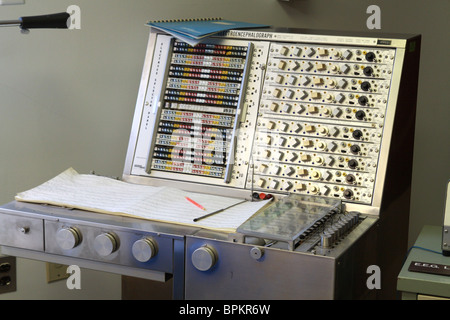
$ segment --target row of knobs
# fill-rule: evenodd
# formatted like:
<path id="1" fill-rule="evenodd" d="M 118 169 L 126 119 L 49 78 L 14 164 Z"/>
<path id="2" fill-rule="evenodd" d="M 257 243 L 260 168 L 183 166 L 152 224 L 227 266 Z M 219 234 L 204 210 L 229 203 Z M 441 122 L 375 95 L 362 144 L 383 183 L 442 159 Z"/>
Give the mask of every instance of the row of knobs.
<path id="1" fill-rule="evenodd" d="M 324 231 L 321 235 L 320 246 L 324 248 L 329 248 L 340 238 L 352 228 L 359 222 L 359 213 L 355 212 L 351 212 L 346 215 L 342 217 L 342 219 L 331 226 Z"/>
<path id="2" fill-rule="evenodd" d="M 337 51 L 332 52 L 325 48 L 308 48 L 294 47 L 291 52 L 289 47 L 284 46 L 280 48 L 279 53 L 283 56 L 288 56 L 290 52 L 291 54 L 289 55 L 299 57 L 302 53 L 308 57 L 312 57 L 315 55 L 322 57 L 326 57 L 330 55 L 337 59 L 342 58 L 348 60 L 354 56 L 353 52 L 349 50 Z M 356 52 L 356 56 L 357 55 L 363 54 L 368 62 L 372 62 L 375 60 L 376 56 L 374 52 Z"/>
<path id="3" fill-rule="evenodd" d="M 93 244 L 93 247 L 97 254 L 102 257 L 106 257 L 117 251 L 120 243 L 118 237 L 112 233 L 103 233 L 95 237 Z M 141 262 L 146 262 L 153 258 L 156 255 L 158 250 L 156 242 L 150 238 L 143 238 L 134 242 L 132 248 L 132 253 L 135 259 Z M 64 228 L 58 231 L 56 235 L 56 240 L 61 249 L 66 250 L 71 250 L 78 246 L 82 241 L 82 237 L 80 231 L 76 228 L 70 227 L 68 228 Z"/>

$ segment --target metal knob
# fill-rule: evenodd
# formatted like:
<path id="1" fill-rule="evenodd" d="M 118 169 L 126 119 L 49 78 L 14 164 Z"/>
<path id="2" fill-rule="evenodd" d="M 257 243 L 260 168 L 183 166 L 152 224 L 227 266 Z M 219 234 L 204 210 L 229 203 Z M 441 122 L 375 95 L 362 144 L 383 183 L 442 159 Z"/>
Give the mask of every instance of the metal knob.
<path id="1" fill-rule="evenodd" d="M 81 235 L 78 230 L 72 227 L 68 227 L 70 228 L 64 228 L 58 231 L 56 235 L 56 241 L 60 248 L 64 250 L 69 250 L 74 248 L 80 244 L 81 240 Z"/>
<path id="2" fill-rule="evenodd" d="M 21 233 L 26 234 L 30 231 L 30 228 L 28 227 L 20 227 L 19 230 Z"/>
<path id="3" fill-rule="evenodd" d="M 210 269 L 214 266 L 217 261 L 217 255 L 214 249 L 210 247 L 204 246 L 197 249 L 192 253 L 191 260 L 195 268 L 201 271 L 206 271 Z"/>
<path id="4" fill-rule="evenodd" d="M 326 248 L 327 248 L 331 247 L 332 243 L 332 237 L 331 235 L 327 233 L 323 233 L 321 236 L 321 247 Z"/>
<path id="5" fill-rule="evenodd" d="M 141 262 L 146 262 L 153 258 L 157 253 L 158 249 L 156 242 L 152 239 L 148 238 L 138 240 L 133 244 L 132 249 L 132 253 L 135 259 Z"/>
<path id="6" fill-rule="evenodd" d="M 119 245 L 118 238 L 117 240 L 116 236 L 110 233 L 104 233 L 97 236 L 94 241 L 94 248 L 95 250 L 100 256 L 105 257 L 111 254 L 117 250 Z"/>
<path id="7" fill-rule="evenodd" d="M 253 259 L 258 260 L 262 258 L 264 254 L 264 249 L 259 247 L 253 247 L 250 251 L 250 255 Z"/>

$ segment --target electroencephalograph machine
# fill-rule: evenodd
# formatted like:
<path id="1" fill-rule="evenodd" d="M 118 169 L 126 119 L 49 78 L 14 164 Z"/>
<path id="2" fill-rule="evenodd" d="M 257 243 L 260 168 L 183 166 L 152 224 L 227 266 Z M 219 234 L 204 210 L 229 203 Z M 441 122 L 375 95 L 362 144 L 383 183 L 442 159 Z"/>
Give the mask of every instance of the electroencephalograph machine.
<path id="1" fill-rule="evenodd" d="M 271 202 L 234 230 L 226 232 L 200 227 L 110 215 L 14 201 L 0 209 L 0 242 L 3 254 L 85 267 L 140 278 L 170 283 L 173 299 L 350 299 L 395 297 L 396 279 L 406 252 L 416 103 L 421 36 L 356 34 L 295 29 L 267 29 L 233 30 L 210 37 L 194 48 L 168 34 L 151 29 L 146 57 L 122 180 L 137 185 L 170 186 L 193 192 L 237 198 L 250 201 L 272 198 Z M 381 270 L 381 289 L 371 288 L 367 283 L 372 265 Z"/>

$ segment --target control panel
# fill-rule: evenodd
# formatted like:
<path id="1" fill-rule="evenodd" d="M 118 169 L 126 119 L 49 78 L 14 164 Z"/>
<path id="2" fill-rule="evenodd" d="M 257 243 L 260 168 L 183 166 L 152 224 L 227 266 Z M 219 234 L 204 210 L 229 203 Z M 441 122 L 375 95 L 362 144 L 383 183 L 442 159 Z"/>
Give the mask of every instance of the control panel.
<path id="1" fill-rule="evenodd" d="M 395 49 L 380 49 L 365 47 L 345 47 L 322 45 L 308 45 L 281 43 L 271 44 L 262 94 L 253 152 L 254 170 L 252 181 L 256 189 L 272 192 L 279 191 L 335 197 L 344 200 L 371 204 L 375 183 L 388 99 L 395 57 Z"/>
<path id="2" fill-rule="evenodd" d="M 151 163 L 150 170 L 156 170 L 220 178 L 230 182 L 230 171 L 232 153 L 235 148 L 234 135 L 239 119 L 241 99 L 246 79 L 245 74 L 247 62 L 247 53 L 249 48 L 245 46 L 202 44 L 193 48 L 182 42 L 174 42 L 165 91 L 162 97 L 161 114 L 157 123 L 156 139 L 151 149 Z"/>
<path id="3" fill-rule="evenodd" d="M 170 36 L 154 31 L 143 76 L 134 122 L 123 179 L 133 182 L 161 185 L 182 183 L 183 188 L 215 194 L 238 194 L 248 198 L 260 193 L 285 195 L 294 194 L 328 197 L 358 206 L 379 206 L 385 177 L 405 51 L 405 42 L 373 38 L 314 36 L 286 33 L 232 31 L 209 39 L 204 43 L 192 48 Z"/>

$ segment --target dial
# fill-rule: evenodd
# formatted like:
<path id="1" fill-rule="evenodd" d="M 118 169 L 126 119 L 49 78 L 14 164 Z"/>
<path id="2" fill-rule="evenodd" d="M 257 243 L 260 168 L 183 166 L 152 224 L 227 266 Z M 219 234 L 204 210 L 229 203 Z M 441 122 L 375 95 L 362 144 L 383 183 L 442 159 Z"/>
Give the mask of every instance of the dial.
<path id="1" fill-rule="evenodd" d="M 141 262 L 146 262 L 153 258 L 157 253 L 158 249 L 157 244 L 153 239 L 148 238 L 144 238 L 139 240 L 138 240 L 133 244 L 132 249 L 132 253 L 136 260 L 140 261 Z"/>
<path id="2" fill-rule="evenodd" d="M 64 228 L 58 231 L 56 235 L 56 241 L 60 248 L 64 250 L 69 250 L 74 248 L 80 244 L 81 240 L 81 234 L 78 229 L 77 229 L 73 227 L 67 227 L 69 228 Z"/>
<path id="3" fill-rule="evenodd" d="M 361 83 L 361 89 L 364 91 L 369 91 L 371 87 L 371 84 L 367 81 L 365 81 Z"/>
<path id="4" fill-rule="evenodd" d="M 374 61 L 376 57 L 375 53 L 371 52 L 367 52 L 367 54 L 365 56 L 366 60 L 370 62 L 373 62 Z"/>
<path id="5" fill-rule="evenodd" d="M 262 258 L 265 252 L 264 253 L 264 248 L 257 247 L 253 247 L 250 251 L 250 255 L 253 259 L 258 260 Z"/>
<path id="6" fill-rule="evenodd" d="M 100 256 L 105 257 L 111 254 L 117 250 L 119 246 L 119 243 L 117 238 L 114 234 L 110 233 L 104 233 L 97 236 L 94 241 L 94 248 L 95 250 Z"/>
<path id="7" fill-rule="evenodd" d="M 192 253 L 191 260 L 195 268 L 201 271 L 206 271 L 210 269 L 214 266 L 217 261 L 217 255 L 214 249 L 210 247 L 206 246 L 204 246 L 197 249 Z"/>

